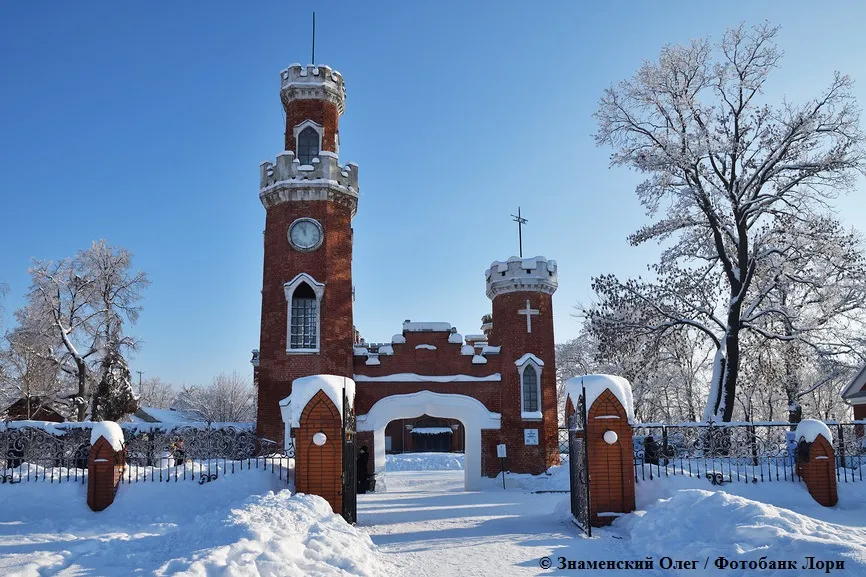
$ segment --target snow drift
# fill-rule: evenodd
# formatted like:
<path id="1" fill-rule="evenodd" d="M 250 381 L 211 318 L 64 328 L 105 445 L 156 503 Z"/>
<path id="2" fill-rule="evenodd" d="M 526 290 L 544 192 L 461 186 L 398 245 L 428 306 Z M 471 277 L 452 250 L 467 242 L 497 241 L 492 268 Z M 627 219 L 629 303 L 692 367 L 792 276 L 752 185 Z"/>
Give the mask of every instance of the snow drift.
<path id="1" fill-rule="evenodd" d="M 377 576 L 389 573 L 368 536 L 343 521 L 320 496 L 293 495 L 276 476 L 259 469 L 225 476 L 204 485 L 188 481 L 174 483 L 144 482 L 121 486 L 114 504 L 101 513 L 92 513 L 86 505 L 86 484 L 23 483 L 4 487 L 0 497 L 0 575 L 33 576 L 58 573 L 107 576 L 143 575 L 306 576 Z"/>

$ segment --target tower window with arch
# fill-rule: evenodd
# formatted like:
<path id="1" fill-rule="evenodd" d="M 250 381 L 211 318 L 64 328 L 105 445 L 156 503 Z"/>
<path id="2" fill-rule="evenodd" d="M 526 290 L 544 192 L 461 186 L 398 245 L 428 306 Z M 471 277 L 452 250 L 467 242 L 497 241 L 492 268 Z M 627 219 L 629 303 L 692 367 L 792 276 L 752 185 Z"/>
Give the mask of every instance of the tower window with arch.
<path id="1" fill-rule="evenodd" d="M 292 296 L 291 303 L 291 316 L 290 349 L 316 349 L 318 345 L 317 325 L 318 321 L 318 303 L 314 291 L 307 283 L 301 283 L 295 290 Z"/>
<path id="2" fill-rule="evenodd" d="M 301 165 L 308 165 L 312 164 L 312 160 L 319 155 L 320 149 L 320 136 L 318 131 L 311 126 L 308 126 L 299 132 L 297 139 L 297 157 Z"/>
<path id="3" fill-rule="evenodd" d="M 284 285 L 285 296 L 288 302 L 287 334 L 286 353 L 314 353 L 319 351 L 321 338 L 320 337 L 321 324 L 320 305 L 324 290 L 324 284 L 318 282 L 306 273 L 302 273 L 290 282 Z"/>
<path id="4" fill-rule="evenodd" d="M 541 407 L 541 375 L 544 363 L 534 355 L 528 353 L 516 362 L 518 368 L 520 389 L 521 407 L 521 418 L 534 420 L 543 418 Z"/>

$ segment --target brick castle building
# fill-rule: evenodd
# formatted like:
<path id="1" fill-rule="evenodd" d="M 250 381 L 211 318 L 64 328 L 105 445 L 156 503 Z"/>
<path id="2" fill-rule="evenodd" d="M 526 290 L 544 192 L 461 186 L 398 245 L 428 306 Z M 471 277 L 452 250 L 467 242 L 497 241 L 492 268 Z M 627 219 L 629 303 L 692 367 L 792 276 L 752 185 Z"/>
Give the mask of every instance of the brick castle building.
<path id="1" fill-rule="evenodd" d="M 285 148 L 274 161 L 260 165 L 260 199 L 265 209 L 264 256 L 260 345 L 253 358 L 254 374 L 258 387 L 258 435 L 275 440 L 283 439 L 284 429 L 279 403 L 291 393 L 293 379 L 316 374 L 329 374 L 351 378 L 356 382 L 355 410 L 359 443 L 373 446 L 375 472 L 383 473 L 385 450 L 419 449 L 451 450 L 465 448 L 467 477 L 498 474 L 497 445 L 506 445 L 508 470 L 518 473 L 540 473 L 559 462 L 552 299 L 558 283 L 556 262 L 540 257 L 494 262 L 486 272 L 486 294 L 492 301 L 492 318 L 482 327 L 483 334 L 462 336 L 446 322 L 405 322 L 389 343 L 365 344 L 353 327 L 352 220 L 358 208 L 358 165 L 339 165 L 339 119 L 344 110 L 346 92 L 342 75 L 326 66 L 294 65 L 281 72 L 280 94 L 286 117 Z"/>

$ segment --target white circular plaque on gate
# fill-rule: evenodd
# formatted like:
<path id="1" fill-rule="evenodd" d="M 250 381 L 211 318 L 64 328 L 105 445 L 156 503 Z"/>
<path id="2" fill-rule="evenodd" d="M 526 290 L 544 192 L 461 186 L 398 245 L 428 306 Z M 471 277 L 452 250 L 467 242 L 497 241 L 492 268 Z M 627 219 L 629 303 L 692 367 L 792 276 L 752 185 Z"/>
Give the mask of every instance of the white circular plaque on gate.
<path id="1" fill-rule="evenodd" d="M 609 430 L 604 433 L 603 438 L 605 442 L 612 445 L 616 443 L 618 439 L 618 436 L 616 432 L 611 430 Z"/>
<path id="2" fill-rule="evenodd" d="M 327 442 L 327 438 L 326 434 L 322 432 L 318 432 L 313 435 L 313 443 L 318 446 L 323 446 Z"/>

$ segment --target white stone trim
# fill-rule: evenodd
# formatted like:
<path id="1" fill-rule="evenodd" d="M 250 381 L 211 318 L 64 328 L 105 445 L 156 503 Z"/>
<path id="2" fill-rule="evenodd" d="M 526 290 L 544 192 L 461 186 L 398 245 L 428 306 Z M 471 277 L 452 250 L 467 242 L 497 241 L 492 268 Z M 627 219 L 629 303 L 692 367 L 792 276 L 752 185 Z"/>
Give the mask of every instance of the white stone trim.
<path id="1" fill-rule="evenodd" d="M 540 359 L 530 353 L 526 353 L 518 362 L 522 360 L 523 362 L 518 365 L 520 402 L 521 408 L 521 418 L 525 420 L 539 420 L 543 418 L 541 411 L 542 401 L 542 392 L 541 381 L 543 366 L 543 362 L 539 363 Z M 538 410 L 534 411 L 527 411 L 524 405 L 523 374 L 527 366 L 532 366 L 536 372 L 537 380 L 536 384 L 538 401 Z"/>
<path id="2" fill-rule="evenodd" d="M 306 273 L 300 273 L 290 281 L 284 284 L 284 292 L 287 303 L 286 348 L 286 354 L 314 354 L 320 351 L 322 338 L 321 329 L 321 301 L 324 294 L 325 284 L 317 281 L 310 275 Z M 290 348 L 291 340 L 292 310 L 291 301 L 293 293 L 301 283 L 306 283 L 311 287 L 316 297 L 317 305 L 316 324 L 317 338 L 316 342 L 317 346 L 311 349 L 294 349 Z"/>
<path id="3" fill-rule="evenodd" d="M 483 488 L 481 472 L 481 429 L 501 429 L 501 414 L 488 411 L 486 406 L 475 398 L 463 395 L 437 393 L 426 390 L 414 393 L 388 396 L 381 399 L 372 406 L 367 414 L 358 416 L 356 421 L 357 431 L 372 431 L 374 435 L 374 469 L 376 476 L 376 488 L 383 491 L 386 487 L 385 470 L 385 428 L 392 420 L 414 418 L 425 414 L 432 417 L 458 419 L 464 426 L 465 440 L 464 479 L 466 490 L 477 490 Z"/>

